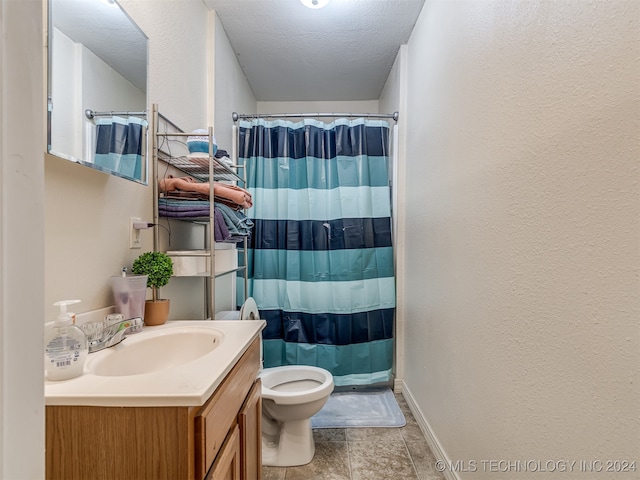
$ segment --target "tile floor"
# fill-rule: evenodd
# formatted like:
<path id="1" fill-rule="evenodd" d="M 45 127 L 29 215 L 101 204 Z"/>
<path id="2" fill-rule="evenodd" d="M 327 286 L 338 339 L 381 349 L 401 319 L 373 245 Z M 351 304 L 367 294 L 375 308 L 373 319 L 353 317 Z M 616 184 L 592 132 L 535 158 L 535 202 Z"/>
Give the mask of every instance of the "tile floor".
<path id="1" fill-rule="evenodd" d="M 314 437 L 316 444 L 316 453 L 311 463 L 297 467 L 263 467 L 263 480 L 434 480 L 444 480 L 444 476 L 434 468 L 435 459 L 418 425 L 410 411 L 404 399 L 400 394 L 395 394 L 396 398 L 406 420 L 406 426 L 399 428 L 357 428 L 335 429 L 314 429 Z"/>

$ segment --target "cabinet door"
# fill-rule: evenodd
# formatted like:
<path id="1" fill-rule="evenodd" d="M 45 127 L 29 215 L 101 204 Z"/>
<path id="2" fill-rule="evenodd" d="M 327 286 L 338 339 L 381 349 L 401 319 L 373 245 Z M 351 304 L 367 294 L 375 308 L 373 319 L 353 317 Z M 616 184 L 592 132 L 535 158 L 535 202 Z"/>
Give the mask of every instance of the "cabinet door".
<path id="1" fill-rule="evenodd" d="M 240 426 L 241 460 L 241 479 L 246 480 L 262 480 L 261 447 L 261 381 L 259 378 L 254 384 L 246 399 L 238 417 L 238 422 Z"/>
<path id="2" fill-rule="evenodd" d="M 200 410 L 195 419 L 195 477 L 199 480 L 203 479 L 218 456 L 221 447 L 232 427 L 237 421 L 239 413 L 252 389 L 258 373 L 260 362 L 259 337 L 252 344 L 231 371 L 216 391 Z"/>
<path id="3" fill-rule="evenodd" d="M 238 426 L 234 425 L 233 429 L 225 441 L 216 460 L 204 480 L 240 480 L 240 436 Z"/>

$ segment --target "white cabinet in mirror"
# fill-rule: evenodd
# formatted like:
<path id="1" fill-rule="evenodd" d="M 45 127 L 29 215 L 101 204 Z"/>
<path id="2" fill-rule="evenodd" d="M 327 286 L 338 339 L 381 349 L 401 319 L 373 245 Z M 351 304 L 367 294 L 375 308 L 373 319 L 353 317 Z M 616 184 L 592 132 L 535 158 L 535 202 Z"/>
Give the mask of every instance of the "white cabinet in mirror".
<path id="1" fill-rule="evenodd" d="M 147 135 L 147 76 L 148 38 L 115 0 L 48 0 L 48 150 L 51 154 L 118 176 L 144 184 L 148 184 Z"/>

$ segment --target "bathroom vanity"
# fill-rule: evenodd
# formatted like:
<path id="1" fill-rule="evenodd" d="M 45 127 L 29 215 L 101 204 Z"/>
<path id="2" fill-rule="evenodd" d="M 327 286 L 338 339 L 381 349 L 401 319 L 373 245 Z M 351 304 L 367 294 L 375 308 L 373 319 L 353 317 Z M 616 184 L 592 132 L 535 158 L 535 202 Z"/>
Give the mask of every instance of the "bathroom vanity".
<path id="1" fill-rule="evenodd" d="M 45 388 L 46 410 L 46 479 L 155 479 L 242 479 L 253 480 L 261 478 L 261 389 L 258 374 L 260 366 L 260 334 L 265 322 L 261 321 L 224 321 L 170 322 L 160 327 L 145 327 L 142 333 L 130 336 L 120 345 L 96 354 L 95 361 L 88 360 L 82 377 L 64 382 L 47 382 Z M 154 371 L 130 374 L 115 357 L 141 353 L 150 344 L 161 347 L 160 356 L 170 361 Z M 216 333 L 208 339 L 216 345 L 204 350 L 207 327 Z M 153 366 L 141 359 L 141 370 L 153 370 Z M 197 357 L 189 359 L 184 352 Z"/>

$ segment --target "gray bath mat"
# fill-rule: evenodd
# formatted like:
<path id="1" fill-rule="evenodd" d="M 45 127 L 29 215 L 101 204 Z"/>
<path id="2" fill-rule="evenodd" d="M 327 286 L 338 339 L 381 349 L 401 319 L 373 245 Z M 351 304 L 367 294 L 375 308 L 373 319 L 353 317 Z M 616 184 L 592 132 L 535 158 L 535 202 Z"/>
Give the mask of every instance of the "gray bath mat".
<path id="1" fill-rule="evenodd" d="M 366 427 L 400 427 L 405 425 L 406 421 L 391 390 L 386 388 L 363 388 L 358 390 L 333 392 L 324 407 L 315 415 L 311 419 L 312 428 L 343 428 Z"/>

